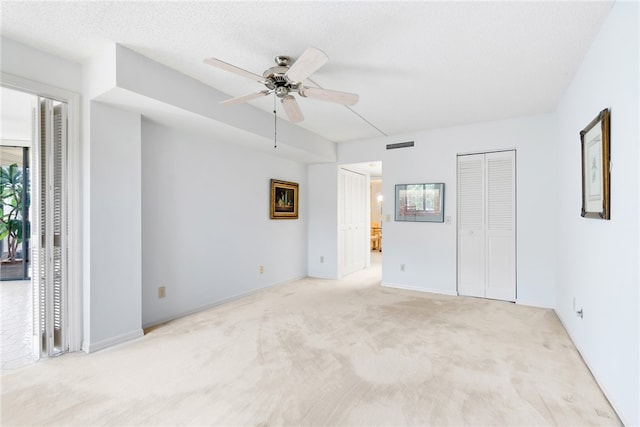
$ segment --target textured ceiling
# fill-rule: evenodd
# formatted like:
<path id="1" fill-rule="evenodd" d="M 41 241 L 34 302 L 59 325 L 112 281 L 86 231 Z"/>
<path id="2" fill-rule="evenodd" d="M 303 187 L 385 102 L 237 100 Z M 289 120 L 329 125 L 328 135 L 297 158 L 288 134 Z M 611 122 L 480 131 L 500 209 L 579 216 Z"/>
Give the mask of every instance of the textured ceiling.
<path id="1" fill-rule="evenodd" d="M 3 36 L 78 62 L 87 61 L 96 51 L 114 41 L 191 76 L 232 96 L 237 96 L 261 90 L 260 84 L 201 63 L 205 57 L 215 57 L 258 74 L 272 66 L 275 55 L 299 56 L 309 45 L 320 48 L 330 57 L 329 62 L 312 76 L 313 81 L 325 88 L 358 93 L 361 101 L 350 110 L 343 106 L 310 99 L 299 100 L 306 119 L 300 126 L 334 141 L 341 141 L 408 132 L 553 111 L 611 7 L 611 2 L 235 2 L 21 2 L 1 1 L 1 32 Z M 250 103 L 267 111 L 273 111 L 273 98 L 268 96 Z"/>

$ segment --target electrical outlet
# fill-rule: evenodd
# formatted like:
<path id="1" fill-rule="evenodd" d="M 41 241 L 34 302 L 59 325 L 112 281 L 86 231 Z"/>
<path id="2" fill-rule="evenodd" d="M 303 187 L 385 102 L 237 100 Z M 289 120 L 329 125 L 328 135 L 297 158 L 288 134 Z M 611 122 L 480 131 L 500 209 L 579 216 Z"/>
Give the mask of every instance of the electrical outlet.
<path id="1" fill-rule="evenodd" d="M 259 267 L 259 273 L 262 274 L 264 273 L 264 267 L 265 266 L 261 265 Z"/>
<path id="2" fill-rule="evenodd" d="M 390 222 L 391 220 L 391 218 L 389 214 L 386 214 L 385 217 L 385 222 Z"/>
<path id="3" fill-rule="evenodd" d="M 451 216 L 445 216 L 445 223 L 447 224 L 451 224 Z"/>
<path id="4" fill-rule="evenodd" d="M 403 271 L 404 273 L 405 269 L 405 264 L 400 264 L 400 271 Z"/>
<path id="5" fill-rule="evenodd" d="M 320 263 L 324 263 L 324 256 L 320 256 Z"/>
<path id="6" fill-rule="evenodd" d="M 162 286 L 158 288 L 158 298 L 165 298 L 166 296 L 166 287 L 164 286 Z"/>

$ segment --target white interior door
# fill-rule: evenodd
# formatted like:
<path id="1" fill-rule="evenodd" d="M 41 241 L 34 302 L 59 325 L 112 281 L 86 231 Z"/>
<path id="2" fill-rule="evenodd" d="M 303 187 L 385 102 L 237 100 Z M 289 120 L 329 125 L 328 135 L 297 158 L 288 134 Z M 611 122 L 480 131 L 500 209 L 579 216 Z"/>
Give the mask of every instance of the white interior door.
<path id="1" fill-rule="evenodd" d="M 484 166 L 484 155 L 479 155 L 458 156 L 458 277 L 458 292 L 463 295 L 481 297 L 485 297 L 485 206 L 484 179 L 485 175 Z"/>
<path id="2" fill-rule="evenodd" d="M 339 169 L 338 186 L 338 214 L 340 274 L 342 276 L 366 267 L 366 253 L 368 249 L 367 208 L 367 184 L 365 176 L 345 169 Z"/>
<path id="3" fill-rule="evenodd" d="M 458 275 L 458 294 L 511 301 L 516 299 L 516 253 L 515 212 L 515 151 L 458 156 L 458 257 L 457 261 Z"/>

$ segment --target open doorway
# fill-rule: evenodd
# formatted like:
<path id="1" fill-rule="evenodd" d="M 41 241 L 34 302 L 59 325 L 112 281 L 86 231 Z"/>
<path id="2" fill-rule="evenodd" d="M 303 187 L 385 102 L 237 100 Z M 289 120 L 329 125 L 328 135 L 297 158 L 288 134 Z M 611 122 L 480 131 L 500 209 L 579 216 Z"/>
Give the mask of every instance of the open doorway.
<path id="1" fill-rule="evenodd" d="M 344 223 L 339 219 L 340 236 L 339 241 L 339 252 L 340 266 L 348 265 L 348 261 L 359 258 L 353 256 L 354 251 L 363 254 L 362 264 L 357 269 L 376 267 L 381 267 L 382 258 L 383 236 L 382 205 L 384 201 L 382 186 L 382 161 L 374 161 L 341 165 L 341 170 L 345 170 L 363 177 L 363 180 L 355 180 L 362 183 L 362 190 L 355 193 L 362 196 L 357 204 L 352 194 L 348 203 L 339 203 L 340 218 L 350 218 L 359 217 L 362 213 L 362 219 L 355 222 L 351 220 Z M 343 230 L 352 230 L 353 237 L 348 239 L 344 236 Z M 341 200 L 348 196 L 339 191 Z"/>
<path id="2" fill-rule="evenodd" d="M 26 366 L 36 360 L 33 350 L 32 340 L 33 328 L 33 298 L 31 280 L 30 233 L 30 206 L 31 194 L 29 182 L 31 145 L 33 140 L 32 109 L 37 97 L 32 95 L 2 87 L 2 107 L 0 135 L 0 303 L 2 312 L 1 319 L 1 344 L 0 358 L 2 371 Z"/>
<path id="3" fill-rule="evenodd" d="M 384 201 L 382 190 L 382 177 L 372 177 L 370 183 L 370 209 L 371 227 L 370 236 L 372 256 L 373 257 L 375 253 L 382 253 L 382 227 L 383 223 L 382 218 L 382 209 Z"/>
<path id="4" fill-rule="evenodd" d="M 68 262 L 68 211 L 67 186 L 68 104 L 63 101 L 31 94 L 2 86 L 2 119 L 0 147 L 1 163 L 0 188 L 0 232 L 1 260 L 0 303 L 2 307 L 1 330 L 2 344 L 0 355 L 3 371 L 28 365 L 39 358 L 58 355 L 68 351 L 68 294 L 67 290 Z"/>

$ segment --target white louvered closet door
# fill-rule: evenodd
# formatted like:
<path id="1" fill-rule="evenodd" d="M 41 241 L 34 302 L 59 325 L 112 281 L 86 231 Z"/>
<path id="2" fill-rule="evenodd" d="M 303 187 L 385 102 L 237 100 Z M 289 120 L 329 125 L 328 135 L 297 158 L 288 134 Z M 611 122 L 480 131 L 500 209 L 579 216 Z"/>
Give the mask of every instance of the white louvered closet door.
<path id="1" fill-rule="evenodd" d="M 66 178 L 67 104 L 44 98 L 39 98 L 34 113 L 34 141 L 32 145 L 31 180 L 31 227 L 32 261 L 34 349 L 37 355 L 45 357 L 59 354 L 68 351 L 66 328 L 67 309 L 66 304 L 67 293 L 66 276 L 67 255 L 66 246 L 67 227 L 66 192 L 67 185 Z"/>
<path id="2" fill-rule="evenodd" d="M 463 295 L 481 297 L 485 297 L 485 194 L 484 190 L 485 186 L 484 155 L 458 156 L 458 257 L 457 261 L 458 269 L 458 292 Z"/>
<path id="3" fill-rule="evenodd" d="M 486 210 L 487 214 L 486 233 L 486 269 L 486 297 L 500 300 L 515 301 L 516 295 L 516 251 L 515 218 L 515 151 L 486 153 Z"/>
<path id="4" fill-rule="evenodd" d="M 505 151 L 492 153 L 458 156 L 458 294 L 511 301 L 516 299 L 516 289 L 515 176 L 515 151 Z"/>

